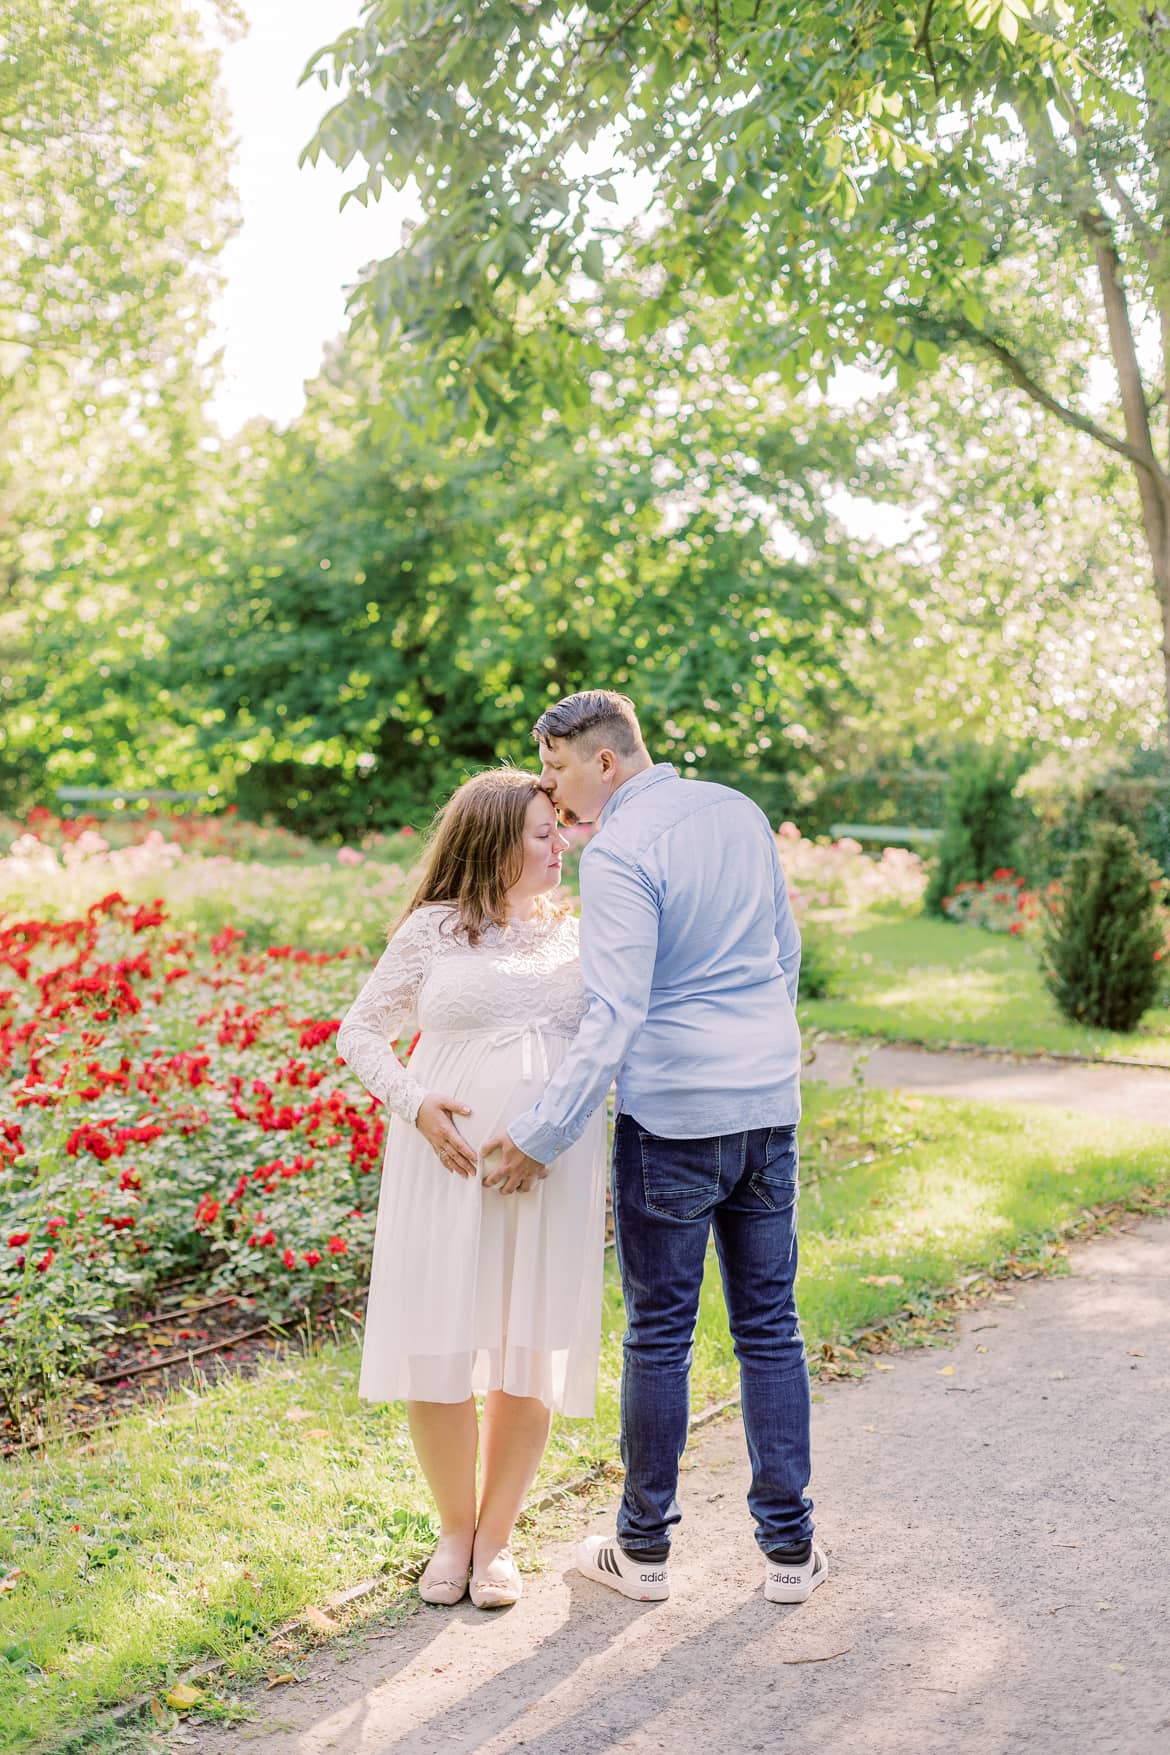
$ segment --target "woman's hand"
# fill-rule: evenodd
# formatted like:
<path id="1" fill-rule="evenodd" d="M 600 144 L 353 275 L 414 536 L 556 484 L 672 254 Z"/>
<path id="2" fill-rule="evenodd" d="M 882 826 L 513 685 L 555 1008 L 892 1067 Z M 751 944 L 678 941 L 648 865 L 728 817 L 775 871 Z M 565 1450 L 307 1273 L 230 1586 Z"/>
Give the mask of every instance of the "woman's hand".
<path id="1" fill-rule="evenodd" d="M 473 1111 L 456 1100 L 433 1092 L 424 1099 L 417 1113 L 415 1125 L 427 1140 L 445 1168 L 455 1174 L 465 1177 L 476 1177 L 478 1169 L 477 1157 L 452 1120 L 455 1115 L 469 1116 Z"/>

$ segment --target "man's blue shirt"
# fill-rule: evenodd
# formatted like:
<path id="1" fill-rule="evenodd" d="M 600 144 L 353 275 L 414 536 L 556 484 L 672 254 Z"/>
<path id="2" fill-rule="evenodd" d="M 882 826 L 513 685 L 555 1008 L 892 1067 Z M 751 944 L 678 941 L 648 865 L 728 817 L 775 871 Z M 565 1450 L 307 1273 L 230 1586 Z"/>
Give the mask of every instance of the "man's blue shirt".
<path id="1" fill-rule="evenodd" d="M 538 1103 L 508 1127 L 514 1142 L 537 1161 L 549 1163 L 573 1143 L 617 1076 L 617 1106 L 651 1132 L 669 1138 L 705 1137 L 797 1122 L 800 1114 L 800 1039 L 795 1012 L 801 944 L 770 825 L 761 810 L 745 796 L 725 786 L 682 779 L 671 764 L 658 764 L 626 781 L 607 802 L 581 861 L 581 963 L 589 1006 L 577 1036 Z"/>

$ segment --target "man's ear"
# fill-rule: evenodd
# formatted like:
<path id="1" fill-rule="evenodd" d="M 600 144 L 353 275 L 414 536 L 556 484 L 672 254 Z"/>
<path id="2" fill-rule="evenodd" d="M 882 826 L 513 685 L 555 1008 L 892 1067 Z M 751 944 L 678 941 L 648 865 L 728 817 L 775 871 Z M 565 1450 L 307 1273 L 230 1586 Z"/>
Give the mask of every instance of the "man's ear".
<path id="1" fill-rule="evenodd" d="M 610 777 L 618 765 L 616 754 L 608 748 L 602 748 L 597 752 L 602 776 L 606 778 Z"/>

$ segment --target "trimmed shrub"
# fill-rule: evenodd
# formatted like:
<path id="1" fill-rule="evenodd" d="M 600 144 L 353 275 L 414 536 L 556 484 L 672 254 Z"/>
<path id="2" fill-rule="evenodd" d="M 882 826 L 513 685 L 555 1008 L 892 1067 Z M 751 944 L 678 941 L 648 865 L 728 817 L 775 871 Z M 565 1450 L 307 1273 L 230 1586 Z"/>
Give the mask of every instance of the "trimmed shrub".
<path id="1" fill-rule="evenodd" d="M 1160 963 L 1165 951 L 1165 921 L 1161 904 L 1165 886 L 1155 862 L 1142 853 L 1132 832 L 1123 825 L 1095 824 L 1088 844 L 1071 857 L 1058 897 L 1051 902 L 1041 945 L 1045 979 L 1062 1013 L 1073 1022 L 1124 1032 L 1133 1031 L 1158 994 L 1162 978 Z"/>
<path id="2" fill-rule="evenodd" d="M 924 899 L 927 912 L 942 916 L 944 901 L 958 891 L 960 884 L 984 881 L 998 869 L 1016 868 L 1015 848 L 1024 811 L 1013 793 L 1023 765 L 1018 756 L 994 750 L 969 753 L 955 761 L 945 803 L 943 836 Z"/>

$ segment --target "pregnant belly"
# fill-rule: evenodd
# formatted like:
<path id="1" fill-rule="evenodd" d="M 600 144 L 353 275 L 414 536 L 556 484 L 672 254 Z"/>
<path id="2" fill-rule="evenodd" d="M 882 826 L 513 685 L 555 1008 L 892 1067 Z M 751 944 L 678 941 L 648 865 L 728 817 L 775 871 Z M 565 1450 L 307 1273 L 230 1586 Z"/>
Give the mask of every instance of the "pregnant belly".
<path id="1" fill-rule="evenodd" d="M 539 1101 L 549 1078 L 565 1056 L 568 1040 L 547 1032 L 477 1033 L 461 1036 L 422 1033 L 410 1063 L 410 1071 L 425 1090 L 466 1103 L 472 1114 L 454 1118 L 459 1129 L 474 1150 Z"/>

